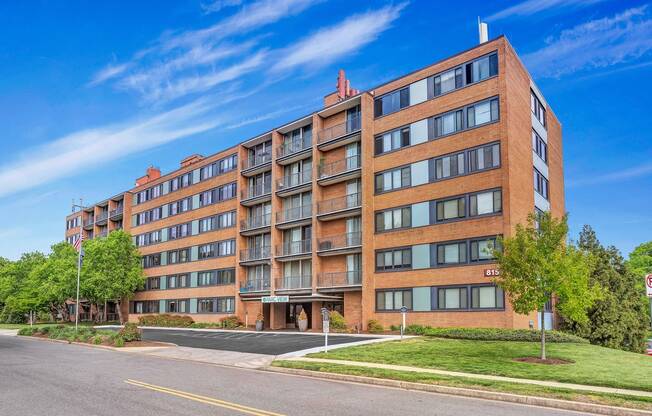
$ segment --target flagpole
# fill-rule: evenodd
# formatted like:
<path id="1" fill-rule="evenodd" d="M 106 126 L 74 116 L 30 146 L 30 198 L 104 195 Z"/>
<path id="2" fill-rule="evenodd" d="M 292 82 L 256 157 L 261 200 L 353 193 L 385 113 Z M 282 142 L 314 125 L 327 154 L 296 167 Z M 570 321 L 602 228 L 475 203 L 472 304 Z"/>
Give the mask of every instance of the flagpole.
<path id="1" fill-rule="evenodd" d="M 79 236 L 80 242 L 79 250 L 78 254 L 77 271 L 77 280 L 76 297 L 75 320 L 75 331 L 77 332 L 78 328 L 79 314 L 79 304 L 80 282 L 81 260 L 82 249 L 83 239 L 82 241 L 83 225 L 83 202 L 80 197 L 80 210 L 82 211 L 82 215 L 80 215 L 80 219 L 81 219 Z"/>

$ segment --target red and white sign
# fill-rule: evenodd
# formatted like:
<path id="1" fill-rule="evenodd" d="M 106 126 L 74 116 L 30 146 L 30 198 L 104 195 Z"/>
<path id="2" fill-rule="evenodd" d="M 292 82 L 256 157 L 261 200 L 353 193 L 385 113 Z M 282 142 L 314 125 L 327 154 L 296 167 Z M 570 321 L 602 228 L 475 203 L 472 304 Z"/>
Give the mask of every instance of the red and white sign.
<path id="1" fill-rule="evenodd" d="M 646 292 L 648 297 L 652 297 L 652 274 L 648 274 L 645 278 L 646 288 Z"/>
<path id="2" fill-rule="evenodd" d="M 485 269 L 484 272 L 484 276 L 487 277 L 495 277 L 500 276 L 500 271 L 497 269 Z"/>

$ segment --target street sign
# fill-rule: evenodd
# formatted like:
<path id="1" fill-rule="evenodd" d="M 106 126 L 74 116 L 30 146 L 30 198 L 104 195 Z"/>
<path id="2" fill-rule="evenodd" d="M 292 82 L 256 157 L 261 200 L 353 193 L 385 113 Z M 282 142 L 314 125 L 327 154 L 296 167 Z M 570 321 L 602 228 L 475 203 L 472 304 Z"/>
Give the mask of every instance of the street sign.
<path id="1" fill-rule="evenodd" d="M 406 324 L 406 314 L 408 310 L 409 309 L 405 306 L 400 307 L 400 311 L 402 315 L 401 335 L 401 341 L 403 338 L 403 336 Z"/>
<path id="2" fill-rule="evenodd" d="M 330 317 L 330 311 L 326 308 L 321 308 L 322 317 L 323 331 L 324 335 L 325 333 L 325 348 L 324 352 L 327 353 L 328 351 L 328 335 L 330 327 L 329 325 Z"/>
<path id="3" fill-rule="evenodd" d="M 645 278 L 646 286 L 646 292 L 648 297 L 652 297 L 652 274 L 648 274 Z"/>
<path id="4" fill-rule="evenodd" d="M 327 334 L 328 332 L 329 334 L 329 321 L 323 321 L 323 332 Z"/>
<path id="5" fill-rule="evenodd" d="M 285 295 L 286 296 L 265 296 L 261 297 L 262 303 L 288 303 L 289 301 L 289 296 Z"/>

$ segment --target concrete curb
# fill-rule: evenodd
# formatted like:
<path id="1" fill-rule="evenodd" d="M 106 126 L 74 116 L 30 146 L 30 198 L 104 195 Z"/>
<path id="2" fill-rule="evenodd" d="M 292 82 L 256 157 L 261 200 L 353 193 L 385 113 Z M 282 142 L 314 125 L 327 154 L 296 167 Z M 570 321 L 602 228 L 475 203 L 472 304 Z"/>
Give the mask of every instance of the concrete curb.
<path id="1" fill-rule="evenodd" d="M 650 411 L 571 401 L 533 396 L 527 396 L 514 394 L 436 385 L 360 376 L 320 372 L 308 370 L 269 366 L 264 369 L 266 371 L 340 381 L 411 390 L 468 397 L 478 399 L 500 401 L 535 406 L 612 416 L 648 416 L 652 415 Z"/>

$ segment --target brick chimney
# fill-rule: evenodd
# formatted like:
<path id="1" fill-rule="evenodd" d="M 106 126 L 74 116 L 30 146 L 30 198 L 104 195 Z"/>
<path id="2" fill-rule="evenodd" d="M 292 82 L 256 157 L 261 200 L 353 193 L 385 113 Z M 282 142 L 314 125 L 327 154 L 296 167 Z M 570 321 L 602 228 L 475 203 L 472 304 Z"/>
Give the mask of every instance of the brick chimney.
<path id="1" fill-rule="evenodd" d="M 159 178 L 161 177 L 161 172 L 159 168 L 157 167 L 151 166 L 147 168 L 146 173 L 145 175 L 141 177 L 136 179 L 136 186 L 138 186 L 142 185 Z"/>

